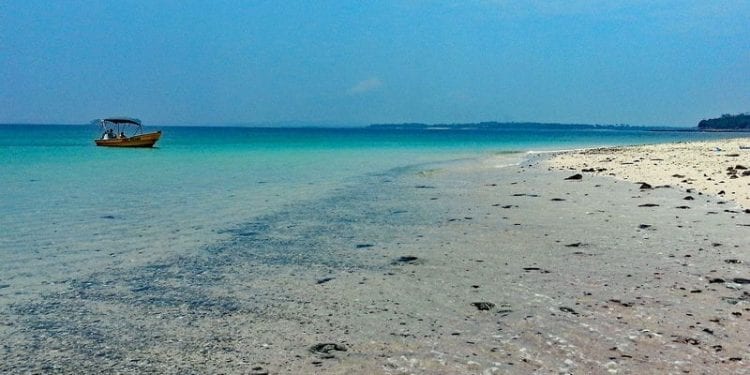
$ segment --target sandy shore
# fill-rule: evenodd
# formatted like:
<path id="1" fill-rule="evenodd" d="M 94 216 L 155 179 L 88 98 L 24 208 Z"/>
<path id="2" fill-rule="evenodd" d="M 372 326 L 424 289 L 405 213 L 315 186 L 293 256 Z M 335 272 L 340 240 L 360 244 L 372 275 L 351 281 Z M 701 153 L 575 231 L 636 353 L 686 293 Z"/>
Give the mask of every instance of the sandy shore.
<path id="1" fill-rule="evenodd" d="M 11 306 L 0 320 L 0 373 L 91 373 L 372 374 L 685 373 L 750 374 L 750 215 L 726 199 L 744 202 L 750 177 L 741 177 L 736 164 L 750 164 L 745 153 L 704 151 L 702 145 L 690 144 L 584 151 L 497 169 L 492 160 L 479 163 L 410 169 L 374 176 L 323 199 L 287 208 L 227 230 L 226 239 L 190 255 L 170 258 L 144 267 L 115 268 L 80 278 L 59 281 L 65 290 Z M 685 155 L 690 147 L 708 159 L 699 167 Z M 729 150 L 732 141 L 704 145 Z M 729 164 L 739 173 L 735 180 L 726 175 Z M 726 164 L 712 166 L 715 158 Z"/>
<path id="2" fill-rule="evenodd" d="M 612 176 L 625 180 L 646 182 L 653 186 L 662 185 L 677 186 L 685 190 L 694 191 L 699 194 L 715 195 L 735 202 L 746 208 L 750 208 L 750 149 L 740 149 L 740 145 L 750 147 L 750 137 L 715 141 L 677 143 L 613 148 L 599 148 L 565 153 L 558 155 L 547 162 L 551 167 L 560 170 L 572 170 Z"/>

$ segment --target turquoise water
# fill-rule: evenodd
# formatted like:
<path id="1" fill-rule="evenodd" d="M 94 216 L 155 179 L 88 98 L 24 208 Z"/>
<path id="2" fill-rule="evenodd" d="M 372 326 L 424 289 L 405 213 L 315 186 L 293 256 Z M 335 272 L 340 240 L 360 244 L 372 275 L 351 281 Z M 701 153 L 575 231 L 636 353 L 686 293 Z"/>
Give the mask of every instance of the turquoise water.
<path id="1" fill-rule="evenodd" d="M 405 167 L 507 154 L 509 162 L 518 161 L 524 151 L 720 138 L 728 135 L 712 133 L 592 130 L 504 130 L 492 131 L 426 130 L 222 128 L 214 127 L 166 127 L 156 149 L 119 149 L 94 147 L 93 140 L 99 135 L 96 128 L 88 126 L 50 126 L 0 125 L 0 284 L 12 286 L 0 290 L 0 297 L 32 295 L 48 281 L 123 265 L 143 263 L 171 255 L 189 253 L 219 240 L 227 229 L 282 208 L 334 194 L 338 189 L 359 183 L 363 177 Z"/>
<path id="2" fill-rule="evenodd" d="M 338 332 L 321 321 L 312 334 L 304 328 L 318 315 L 336 320 L 335 312 L 355 306 L 358 295 L 327 295 L 326 285 L 331 279 L 362 283 L 394 274 L 393 256 L 421 255 L 423 249 L 451 250 L 444 240 L 467 235 L 463 225 L 454 230 L 440 224 L 447 214 L 471 212 L 472 208 L 443 197 L 461 197 L 461 188 L 477 188 L 470 174 L 452 173 L 449 189 L 432 186 L 441 167 L 477 165 L 483 168 L 520 162 L 524 151 L 715 138 L 728 135 L 698 133 L 594 130 L 410 131 L 360 129 L 271 129 L 167 127 L 157 149 L 97 148 L 92 141 L 100 134 L 93 126 L 0 126 L 0 342 L 0 373 L 247 373 L 249 363 L 266 362 L 278 367 L 294 353 L 308 353 L 308 340 L 331 340 Z M 280 341 L 267 335 L 282 336 L 290 326 L 304 329 Z M 308 294 L 331 300 L 332 305 L 309 302 Z M 361 302 L 383 298 L 377 287 Z M 509 169 L 496 174 L 498 182 L 517 173 Z M 299 348 L 285 351 L 285 340 L 298 340 Z M 352 335 L 369 339 L 366 332 L 353 328 Z"/>

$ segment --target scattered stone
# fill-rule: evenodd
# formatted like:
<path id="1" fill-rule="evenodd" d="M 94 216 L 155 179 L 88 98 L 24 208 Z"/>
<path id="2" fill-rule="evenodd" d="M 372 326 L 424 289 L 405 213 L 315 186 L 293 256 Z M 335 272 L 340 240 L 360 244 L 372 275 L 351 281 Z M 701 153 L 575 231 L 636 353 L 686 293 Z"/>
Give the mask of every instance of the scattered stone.
<path id="1" fill-rule="evenodd" d="M 720 278 L 711 278 L 707 281 L 709 281 L 709 283 L 724 283 L 725 281 L 724 279 Z"/>
<path id="2" fill-rule="evenodd" d="M 577 312 L 573 309 L 568 307 L 562 306 L 558 308 L 560 309 L 558 310 L 565 312 L 578 316 L 580 314 Z"/>
<path id="3" fill-rule="evenodd" d="M 583 176 L 580 174 L 575 174 L 566 178 L 564 179 L 567 180 L 582 180 Z"/>
<path id="4" fill-rule="evenodd" d="M 640 224 L 639 227 L 641 229 L 647 229 L 651 227 L 652 227 L 652 225 L 646 224 Z"/>
<path id="5" fill-rule="evenodd" d="M 641 191 L 642 190 L 651 189 L 653 188 L 652 185 L 648 184 L 649 183 L 642 182 L 640 186 Z"/>
<path id="6" fill-rule="evenodd" d="M 694 200 L 694 197 L 690 196 L 687 196 L 682 199 L 686 200 Z"/>
<path id="7" fill-rule="evenodd" d="M 675 208 L 680 209 L 690 209 L 690 207 L 685 205 L 681 205 L 683 206 L 678 206 Z"/>
<path id="8" fill-rule="evenodd" d="M 424 185 L 419 185 L 415 186 L 415 188 L 420 189 L 432 189 L 436 188 L 434 186 Z"/>
<path id="9" fill-rule="evenodd" d="M 99 218 L 104 219 L 115 219 L 117 218 L 113 215 L 103 215 Z"/>
<path id="10" fill-rule="evenodd" d="M 659 205 L 660 204 L 649 203 L 645 203 L 647 204 L 642 204 L 637 207 L 658 207 Z"/>
<path id="11" fill-rule="evenodd" d="M 513 312 L 513 311 L 510 307 L 510 305 L 503 305 L 502 307 L 497 310 L 497 314 L 499 314 L 503 316 L 503 317 Z"/>
<path id="12" fill-rule="evenodd" d="M 573 243 L 564 245 L 566 247 L 579 247 L 583 244 L 580 242 L 575 242 L 577 243 Z"/>
<path id="13" fill-rule="evenodd" d="M 316 281 L 317 284 L 322 284 L 326 283 L 335 279 L 334 277 L 324 277 L 326 278 L 321 278 Z"/>
<path id="14" fill-rule="evenodd" d="M 550 271 L 536 267 L 524 267 L 523 270 L 527 272 L 532 271 L 538 271 L 541 273 L 546 274 L 550 273 Z"/>
<path id="15" fill-rule="evenodd" d="M 730 264 L 738 264 L 742 263 L 742 261 L 737 259 L 725 259 L 724 262 Z"/>
<path id="16" fill-rule="evenodd" d="M 673 342 L 681 343 L 690 344 L 695 346 L 700 345 L 700 341 L 694 338 L 686 337 L 680 337 L 678 336 Z"/>
<path id="17" fill-rule="evenodd" d="M 686 176 L 679 174 L 675 174 L 673 175 L 672 176 L 672 177 L 679 178 L 683 178 Z"/>
<path id="18" fill-rule="evenodd" d="M 586 253 L 581 251 L 577 251 L 572 253 L 573 255 L 588 256 L 594 256 L 598 254 L 590 253 Z"/>
<path id="19" fill-rule="evenodd" d="M 374 246 L 375 245 L 371 244 L 367 243 L 369 244 L 357 244 L 356 247 L 358 249 L 369 248 Z"/>
<path id="20" fill-rule="evenodd" d="M 629 307 L 633 306 L 633 303 L 631 302 L 622 302 L 621 300 L 617 299 L 610 299 L 609 302 L 616 303 L 624 307 Z"/>
<path id="21" fill-rule="evenodd" d="M 398 258 L 391 264 L 399 264 L 403 263 L 410 264 L 415 264 L 418 259 L 418 257 L 414 256 L 402 256 Z"/>
<path id="22" fill-rule="evenodd" d="M 731 305 L 736 305 L 741 303 L 745 303 L 749 300 L 750 300 L 749 296 L 746 291 L 744 294 L 738 298 L 722 296 L 721 299 Z"/>
<path id="23" fill-rule="evenodd" d="M 551 201 L 557 201 L 555 202 L 565 201 L 565 199 L 561 198 L 552 198 Z"/>
<path id="24" fill-rule="evenodd" d="M 320 343 L 312 346 L 308 349 L 311 353 L 316 354 L 321 358 L 326 359 L 334 358 L 334 354 L 332 352 L 336 351 L 340 351 L 344 352 L 348 350 L 346 347 L 340 344 L 334 343 Z"/>
<path id="25" fill-rule="evenodd" d="M 744 278 L 734 278 L 733 281 L 734 283 L 741 284 L 750 284 L 750 279 Z"/>
<path id="26" fill-rule="evenodd" d="M 267 370 L 260 366 L 253 366 L 251 370 L 250 375 L 267 375 L 269 374 L 268 370 Z"/>
<path id="27" fill-rule="evenodd" d="M 490 302 L 474 302 L 470 304 L 474 306 L 480 311 L 488 311 L 495 307 L 495 304 Z"/>

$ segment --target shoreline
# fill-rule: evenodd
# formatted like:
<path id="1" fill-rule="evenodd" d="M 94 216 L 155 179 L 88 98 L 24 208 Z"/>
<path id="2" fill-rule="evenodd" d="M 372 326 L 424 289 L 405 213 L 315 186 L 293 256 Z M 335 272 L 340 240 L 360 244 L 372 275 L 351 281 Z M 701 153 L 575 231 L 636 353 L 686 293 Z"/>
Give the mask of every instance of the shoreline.
<path id="1" fill-rule="evenodd" d="M 581 170 L 575 162 L 558 169 L 548 165 L 550 154 L 497 169 L 491 159 L 404 168 L 363 178 L 324 197 L 254 218 L 226 231 L 226 238 L 196 251 L 143 265 L 125 266 L 61 282 L 61 291 L 42 295 L 39 300 L 16 304 L 0 323 L 0 337 L 5 343 L 0 372 L 245 373 L 257 374 L 306 373 L 462 374 L 467 373 L 634 373 L 661 372 L 746 373 L 750 335 L 750 253 L 750 215 L 729 208 L 722 200 L 695 194 L 693 201 L 684 201 L 685 192 L 674 188 L 641 189 L 640 184 L 603 173 L 583 173 L 581 179 L 566 179 Z"/>

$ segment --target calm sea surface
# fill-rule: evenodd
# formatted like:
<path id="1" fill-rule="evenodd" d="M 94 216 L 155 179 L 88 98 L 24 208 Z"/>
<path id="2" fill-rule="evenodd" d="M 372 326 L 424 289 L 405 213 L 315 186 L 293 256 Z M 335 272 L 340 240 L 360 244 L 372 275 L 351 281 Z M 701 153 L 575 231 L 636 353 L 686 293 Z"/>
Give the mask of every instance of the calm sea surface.
<path id="1" fill-rule="evenodd" d="M 100 132 L 93 126 L 0 125 L 0 286 L 0 306 L 4 297 L 31 295 L 59 278 L 82 276 L 105 267 L 128 265 L 192 251 L 219 239 L 223 232 L 238 224 L 285 207 L 335 194 L 337 189 L 358 184 L 367 176 L 404 170 L 411 166 L 471 159 L 504 154 L 510 162 L 518 161 L 524 151 L 720 138 L 729 135 L 708 133 L 593 130 L 485 130 L 279 129 L 257 128 L 167 127 L 156 149 L 117 149 L 96 147 L 93 142 Z"/>

